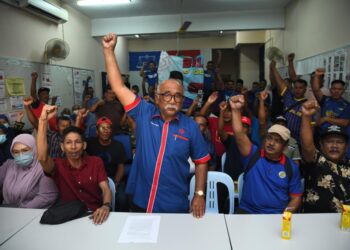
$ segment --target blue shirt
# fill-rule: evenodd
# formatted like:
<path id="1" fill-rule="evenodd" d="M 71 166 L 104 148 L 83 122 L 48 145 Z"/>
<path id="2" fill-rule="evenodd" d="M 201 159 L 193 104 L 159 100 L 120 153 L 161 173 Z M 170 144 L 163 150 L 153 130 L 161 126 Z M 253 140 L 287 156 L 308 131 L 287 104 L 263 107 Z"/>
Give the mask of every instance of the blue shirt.
<path id="1" fill-rule="evenodd" d="M 212 92 L 213 88 L 213 84 L 215 79 L 215 73 L 214 71 L 210 71 L 206 70 L 204 71 L 203 88 L 203 92 L 206 93 Z"/>
<path id="2" fill-rule="evenodd" d="M 147 80 L 148 85 L 153 87 L 157 84 L 158 78 L 158 74 L 156 70 L 154 71 L 145 71 L 145 75 Z"/>
<path id="3" fill-rule="evenodd" d="M 245 176 L 242 194 L 242 198 L 240 204 L 240 208 L 250 213 L 259 214 L 274 214 L 282 213 L 287 206 L 290 200 L 290 195 L 301 196 L 302 194 L 301 178 L 298 166 L 286 156 L 282 154 L 280 161 L 278 162 L 271 161 L 264 157 L 264 151 L 261 149 L 261 157 Z M 292 168 L 293 175 L 291 179 L 289 180 L 286 174 L 284 165 L 288 159 Z M 258 149 L 257 147 L 253 145 L 251 152 L 248 157 L 243 157 L 243 163 L 246 167 L 251 158 Z"/>
<path id="4" fill-rule="evenodd" d="M 305 98 L 299 99 L 295 99 L 294 96 L 291 91 L 286 88 L 286 90 L 281 94 L 283 98 L 283 105 L 284 111 L 286 110 L 297 102 L 301 102 L 295 106 L 287 112 L 284 115 L 287 120 L 287 126 L 291 133 L 291 136 L 296 139 L 299 144 L 300 144 L 300 136 L 301 118 L 302 112 L 301 114 L 301 109 L 303 102 L 300 101 L 305 100 Z"/>
<path id="5" fill-rule="evenodd" d="M 155 106 L 137 97 L 133 103 L 125 107 L 126 110 L 136 123 L 136 152 L 129 176 L 126 192 L 133 195 L 133 200 L 134 204 L 147 210 L 147 212 L 174 213 L 188 213 L 189 209 L 189 202 L 188 198 L 190 169 L 188 159 L 190 156 L 195 164 L 207 163 L 210 159 L 206 144 L 197 124 L 190 118 L 179 112 L 175 119 L 169 122 L 165 122 L 160 115 L 159 109 Z"/>
<path id="6" fill-rule="evenodd" d="M 321 117 L 326 117 L 324 116 L 330 117 L 330 116 L 335 118 L 346 119 L 350 120 L 350 107 L 349 102 L 348 102 L 342 98 L 338 100 L 336 100 L 328 96 L 323 95 L 323 96 L 320 103 L 321 107 Z M 333 124 L 326 122 L 321 125 L 321 129 L 325 129 Z"/>

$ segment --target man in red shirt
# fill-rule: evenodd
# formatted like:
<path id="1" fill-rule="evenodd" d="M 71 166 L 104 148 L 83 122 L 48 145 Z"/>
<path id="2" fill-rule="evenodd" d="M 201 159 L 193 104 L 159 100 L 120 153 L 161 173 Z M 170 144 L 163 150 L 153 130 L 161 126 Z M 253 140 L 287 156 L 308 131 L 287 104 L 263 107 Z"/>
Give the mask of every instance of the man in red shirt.
<path id="1" fill-rule="evenodd" d="M 32 111 L 35 116 L 39 119 L 40 116 L 43 108 L 46 103 L 47 105 L 50 97 L 49 93 L 50 89 L 46 87 L 41 87 L 39 88 L 37 94 L 36 91 L 36 83 L 38 76 L 39 75 L 35 72 L 34 71 L 31 75 L 32 80 L 31 85 L 31 90 L 30 88 L 31 94 L 32 99 L 33 97 L 33 102 L 31 105 Z M 56 117 L 52 117 L 49 121 L 49 126 L 51 131 L 57 131 L 56 122 Z M 52 100 L 52 105 L 56 105 L 55 104 L 57 97 L 53 97 Z"/>
<path id="2" fill-rule="evenodd" d="M 111 206 L 112 195 L 109 187 L 106 173 L 102 161 L 99 157 L 93 156 L 83 155 L 86 147 L 86 143 L 81 129 L 76 127 L 69 127 L 64 130 L 62 135 L 63 139 L 61 146 L 62 150 L 65 154 L 65 158 L 56 158 L 52 159 L 47 153 L 47 130 L 48 120 L 52 117 L 56 115 L 57 110 L 57 106 L 44 105 L 39 121 L 37 137 L 37 151 L 38 159 L 41 164 L 45 174 L 53 178 L 59 190 L 61 199 L 64 201 L 79 200 L 83 202 L 89 210 L 94 211 L 92 217 L 94 224 L 102 224 L 108 217 Z"/>

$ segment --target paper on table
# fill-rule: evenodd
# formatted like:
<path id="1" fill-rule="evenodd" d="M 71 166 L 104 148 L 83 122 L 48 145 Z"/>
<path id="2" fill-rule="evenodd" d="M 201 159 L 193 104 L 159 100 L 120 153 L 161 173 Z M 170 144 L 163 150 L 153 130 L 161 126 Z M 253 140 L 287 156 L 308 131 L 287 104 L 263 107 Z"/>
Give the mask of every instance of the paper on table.
<path id="1" fill-rule="evenodd" d="M 161 216 L 156 216 L 151 215 L 147 216 L 128 216 L 125 223 L 122 231 L 118 241 L 120 243 L 156 243 L 157 241 L 159 229 L 160 222 Z"/>

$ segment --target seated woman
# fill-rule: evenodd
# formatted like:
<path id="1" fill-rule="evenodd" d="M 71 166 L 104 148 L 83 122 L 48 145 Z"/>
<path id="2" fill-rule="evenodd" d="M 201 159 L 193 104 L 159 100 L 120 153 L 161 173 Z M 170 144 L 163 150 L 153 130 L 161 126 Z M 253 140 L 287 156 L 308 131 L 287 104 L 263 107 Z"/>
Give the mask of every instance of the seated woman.
<path id="1" fill-rule="evenodd" d="M 24 208 L 46 208 L 52 205 L 58 197 L 58 191 L 54 182 L 49 178 L 45 176 L 41 166 L 36 156 L 36 148 L 34 136 L 27 134 L 21 134 L 13 139 L 10 151 L 14 159 L 8 159 L 0 168 L 0 188 L 2 191 L 3 201 L 3 205 Z"/>
<path id="2" fill-rule="evenodd" d="M 94 211 L 92 217 L 94 224 L 101 224 L 107 219 L 110 209 L 112 196 L 109 188 L 107 176 L 102 161 L 99 157 L 84 155 L 84 151 L 86 147 L 86 143 L 81 129 L 77 127 L 69 127 L 64 130 L 62 136 L 61 148 L 65 154 L 65 158 L 56 158 L 52 159 L 47 153 L 47 135 L 48 121 L 57 114 L 57 106 L 44 105 L 39 121 L 37 136 L 38 159 L 40 162 L 46 175 L 50 176 L 55 182 L 60 192 L 60 198 L 64 201 L 81 200 L 90 211 Z"/>

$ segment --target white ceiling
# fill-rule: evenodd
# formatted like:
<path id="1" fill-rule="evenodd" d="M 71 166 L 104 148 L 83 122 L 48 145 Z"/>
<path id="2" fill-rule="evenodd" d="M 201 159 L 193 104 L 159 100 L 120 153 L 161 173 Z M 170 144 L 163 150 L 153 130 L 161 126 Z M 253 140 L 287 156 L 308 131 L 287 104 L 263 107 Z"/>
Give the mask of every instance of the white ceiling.
<path id="1" fill-rule="evenodd" d="M 76 4 L 77 0 L 61 0 L 68 4 L 80 12 L 86 15 L 92 19 L 102 18 L 142 16 L 165 15 L 169 14 L 202 13 L 218 12 L 260 10 L 282 9 L 292 0 L 131 0 L 131 4 L 99 7 L 85 6 L 83 7 Z"/>

